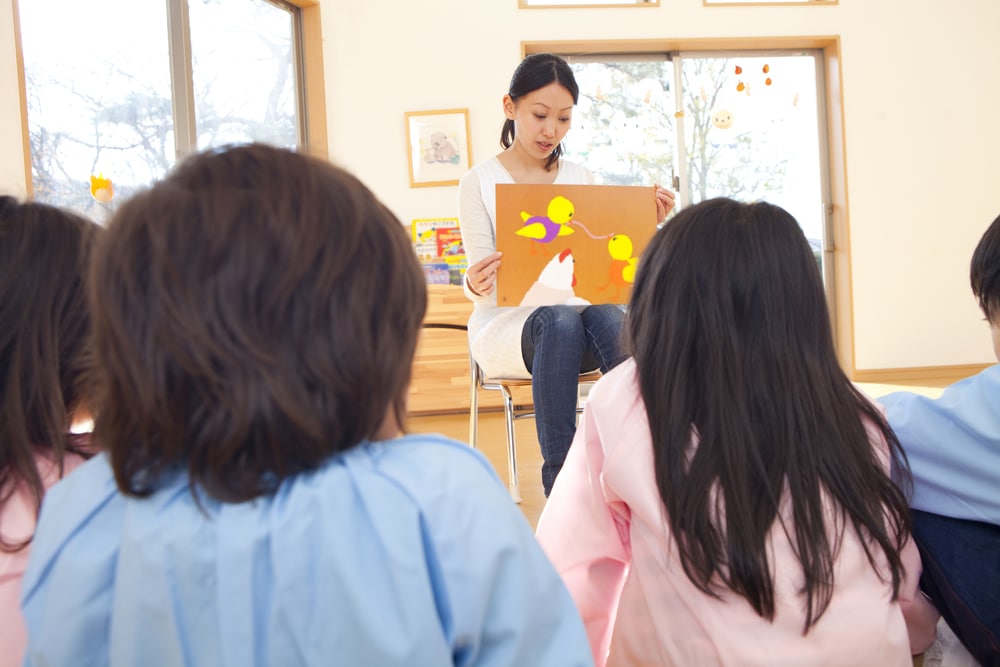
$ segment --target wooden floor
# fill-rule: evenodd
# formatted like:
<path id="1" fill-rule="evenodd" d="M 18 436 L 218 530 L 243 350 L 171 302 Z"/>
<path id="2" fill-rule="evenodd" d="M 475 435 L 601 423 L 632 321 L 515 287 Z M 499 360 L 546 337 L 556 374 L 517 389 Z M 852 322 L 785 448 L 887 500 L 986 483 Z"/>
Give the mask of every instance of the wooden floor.
<path id="1" fill-rule="evenodd" d="M 533 529 L 545 504 L 540 471 L 542 461 L 535 431 L 534 419 L 526 419 L 515 422 L 517 447 L 519 483 L 522 500 L 519 506 Z M 500 410 L 481 413 L 479 424 L 479 447 L 487 457 L 502 480 L 508 482 L 504 416 Z M 463 442 L 469 442 L 469 417 L 467 413 L 445 415 L 409 416 L 409 431 L 417 433 L 439 433 Z M 858 383 L 859 387 L 871 396 L 876 397 L 898 390 L 911 391 L 934 397 L 953 380 L 932 379 L 918 382 L 908 381 L 907 384 Z"/>

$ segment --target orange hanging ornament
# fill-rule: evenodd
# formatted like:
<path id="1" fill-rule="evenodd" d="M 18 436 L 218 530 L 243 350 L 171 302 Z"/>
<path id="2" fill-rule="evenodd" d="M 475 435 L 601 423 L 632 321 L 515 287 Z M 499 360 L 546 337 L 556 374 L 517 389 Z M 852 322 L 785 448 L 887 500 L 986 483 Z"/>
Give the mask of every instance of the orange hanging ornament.
<path id="1" fill-rule="evenodd" d="M 97 201 L 103 203 L 109 203 L 113 198 L 114 194 L 113 185 L 111 179 L 103 177 L 103 173 L 96 176 L 90 175 L 91 188 L 90 189 L 92 197 Z"/>

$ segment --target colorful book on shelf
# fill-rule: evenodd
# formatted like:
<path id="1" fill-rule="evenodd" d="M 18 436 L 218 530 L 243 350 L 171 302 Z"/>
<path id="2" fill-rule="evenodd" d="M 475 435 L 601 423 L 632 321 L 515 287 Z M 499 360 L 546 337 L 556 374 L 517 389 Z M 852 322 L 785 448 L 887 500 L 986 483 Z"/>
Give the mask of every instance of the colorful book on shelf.
<path id="1" fill-rule="evenodd" d="M 628 302 L 637 265 L 642 252 L 656 231 L 657 217 L 653 187 L 588 185 L 539 185 L 497 184 L 496 230 L 497 248 L 503 255 L 497 278 L 498 306 L 624 304 Z"/>
<path id="2" fill-rule="evenodd" d="M 450 265 L 444 262 L 426 263 L 422 264 L 427 284 L 447 285 L 452 284 L 451 276 L 452 270 Z"/>
<path id="3" fill-rule="evenodd" d="M 425 242 L 437 242 L 437 229 L 459 229 L 459 223 L 457 218 L 420 218 L 412 220 L 411 227 L 412 239 L 414 243 Z"/>
<path id="4" fill-rule="evenodd" d="M 447 257 L 464 256 L 465 254 L 460 230 L 456 227 L 452 228 L 436 228 L 436 243 L 438 256 L 443 257 Z"/>
<path id="5" fill-rule="evenodd" d="M 453 218 L 414 219 L 411 225 L 414 248 L 419 260 L 423 266 L 428 284 L 445 284 L 460 285 L 468 264 L 465 254 L 457 219 Z"/>

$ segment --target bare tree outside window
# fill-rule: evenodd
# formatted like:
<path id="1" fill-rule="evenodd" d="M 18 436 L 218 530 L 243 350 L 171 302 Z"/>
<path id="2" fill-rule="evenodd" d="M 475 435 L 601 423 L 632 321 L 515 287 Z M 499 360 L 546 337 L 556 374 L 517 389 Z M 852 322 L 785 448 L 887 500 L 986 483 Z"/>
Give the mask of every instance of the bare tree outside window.
<path id="1" fill-rule="evenodd" d="M 824 235 L 817 113 L 816 62 L 812 54 L 787 53 L 714 56 L 663 54 L 602 56 L 594 58 L 568 56 L 582 93 L 573 117 L 573 129 L 566 141 L 567 157 L 591 168 L 599 183 L 625 185 L 665 185 L 682 193 L 681 207 L 720 195 L 746 201 L 766 200 L 784 207 L 800 221 L 819 258 Z M 672 183 L 672 177 L 687 174 L 684 182 Z"/>
<path id="2" fill-rule="evenodd" d="M 33 194 L 37 200 L 69 207 L 102 222 L 116 204 L 170 171 L 179 154 L 225 144 L 264 141 L 294 148 L 299 142 L 298 97 L 300 93 L 295 60 L 295 16 L 293 7 L 264 0 L 189 0 L 192 64 L 197 146 L 179 146 L 172 104 L 176 82 L 171 79 L 167 15 L 163 3 L 136 3 L 129 0 L 107 0 L 101 13 L 76 0 L 53 0 L 47 3 L 23 3 L 20 15 L 25 68 Z M 113 181 L 114 199 L 101 204 L 91 196 L 91 176 L 101 176 Z"/>

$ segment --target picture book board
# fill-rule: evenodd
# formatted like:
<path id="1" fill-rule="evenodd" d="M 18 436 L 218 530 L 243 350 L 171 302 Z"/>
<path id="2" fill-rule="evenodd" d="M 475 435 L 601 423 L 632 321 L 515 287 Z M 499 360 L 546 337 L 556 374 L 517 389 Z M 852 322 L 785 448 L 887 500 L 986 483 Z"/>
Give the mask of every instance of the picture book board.
<path id="1" fill-rule="evenodd" d="M 496 235 L 497 248 L 503 255 L 497 277 L 497 297 L 499 306 L 622 304 L 628 303 L 638 258 L 656 231 L 656 205 L 653 187 L 590 185 L 541 185 L 497 184 Z"/>

